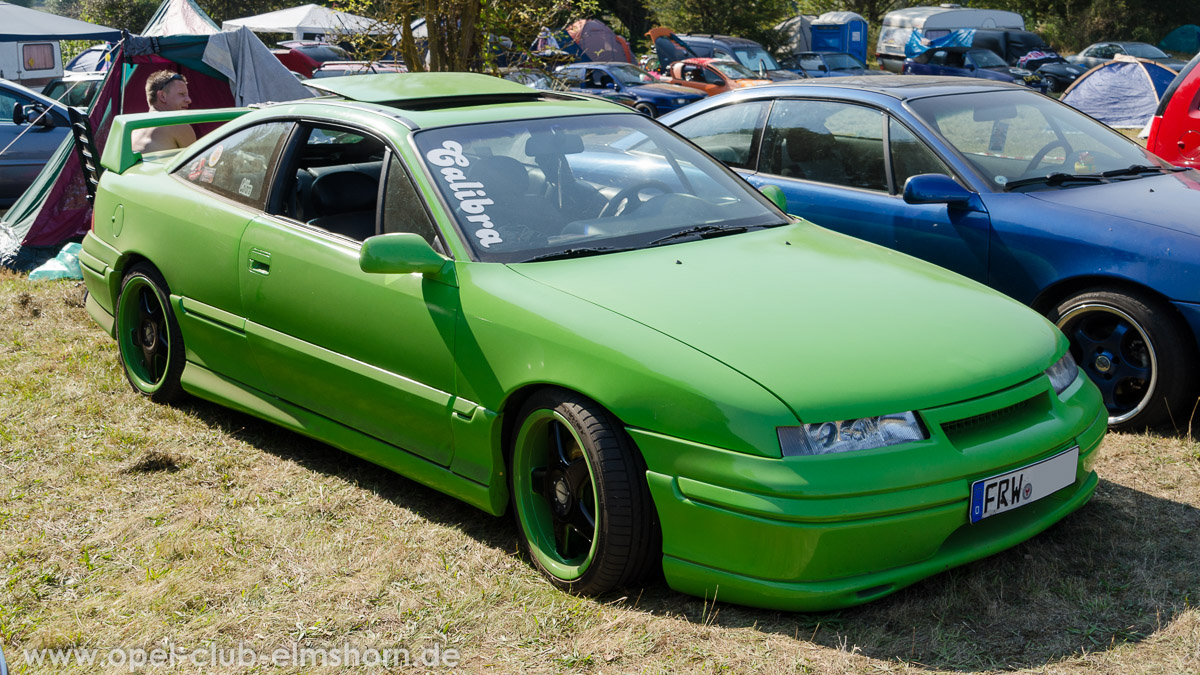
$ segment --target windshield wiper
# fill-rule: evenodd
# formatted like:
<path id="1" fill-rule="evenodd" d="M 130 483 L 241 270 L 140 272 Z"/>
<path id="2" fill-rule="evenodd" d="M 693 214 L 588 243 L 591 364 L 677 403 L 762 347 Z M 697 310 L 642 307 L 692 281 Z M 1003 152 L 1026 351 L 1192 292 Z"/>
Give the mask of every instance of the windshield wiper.
<path id="1" fill-rule="evenodd" d="M 746 232 L 748 228 L 743 226 L 700 225 L 670 234 L 650 242 L 648 246 L 656 246 L 667 242 L 692 236 L 698 236 L 702 238 L 707 238 L 729 234 L 736 234 Z"/>
<path id="2" fill-rule="evenodd" d="M 1107 181 L 1099 174 L 1071 174 L 1056 172 L 1045 176 L 1039 176 L 1008 182 L 1005 186 L 1006 191 L 1025 186 L 1043 184 L 1050 186 L 1057 186 L 1067 182 L 1102 183 Z"/>
<path id="3" fill-rule="evenodd" d="M 1106 171 L 1100 173 L 1099 175 L 1107 178 L 1114 177 L 1139 175 L 1149 173 L 1158 173 L 1184 171 L 1188 169 L 1181 167 L 1166 167 L 1147 165 L 1139 165 L 1135 164 L 1125 168 Z"/>
<path id="4" fill-rule="evenodd" d="M 597 247 L 588 247 L 570 248 L 559 251 L 543 254 L 521 261 L 522 262 L 533 262 L 549 260 L 583 257 L 607 253 L 633 250 L 632 248 L 612 247 L 601 246 Z"/>

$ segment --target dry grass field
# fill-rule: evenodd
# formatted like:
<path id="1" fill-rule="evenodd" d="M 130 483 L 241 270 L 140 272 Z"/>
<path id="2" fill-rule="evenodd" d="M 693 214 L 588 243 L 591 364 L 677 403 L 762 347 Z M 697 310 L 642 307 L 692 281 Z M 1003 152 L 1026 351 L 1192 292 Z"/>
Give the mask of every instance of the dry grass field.
<path id="1" fill-rule="evenodd" d="M 227 409 L 196 400 L 177 407 L 157 406 L 132 393 L 117 366 L 115 344 L 93 324 L 82 307 L 83 287 L 75 282 L 34 283 L 0 271 L 0 644 L 14 672 L 130 672 L 121 665 L 26 666 L 22 650 L 68 648 L 254 649 L 337 646 L 408 648 L 413 657 L 430 648 L 458 650 L 459 668 L 472 672 L 661 672 L 874 673 L 1016 671 L 1064 673 L 1197 673 L 1200 667 L 1200 446 L 1188 434 L 1111 434 L 1104 443 L 1097 496 L 1085 508 L 1029 542 L 989 559 L 939 575 L 863 608 L 820 614 L 794 614 L 742 608 L 676 594 L 660 583 L 619 597 L 584 599 L 555 592 L 517 552 L 516 527 L 344 453 Z M 181 662 L 174 668 L 136 668 L 140 672 L 335 672 L 334 667 L 256 665 L 246 669 Z"/>

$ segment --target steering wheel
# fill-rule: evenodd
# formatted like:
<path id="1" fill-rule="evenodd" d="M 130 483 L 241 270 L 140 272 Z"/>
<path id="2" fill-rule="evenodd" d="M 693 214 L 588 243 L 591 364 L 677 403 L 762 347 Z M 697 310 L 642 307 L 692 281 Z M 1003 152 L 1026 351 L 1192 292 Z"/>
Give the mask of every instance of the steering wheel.
<path id="1" fill-rule="evenodd" d="M 1070 154 L 1070 148 L 1066 141 L 1059 139 L 1055 139 L 1049 142 L 1036 152 L 1030 162 L 1025 168 L 1023 174 L 1027 174 L 1032 172 L 1038 167 L 1050 150 L 1061 147 Z"/>
<path id="2" fill-rule="evenodd" d="M 632 211 L 639 207 L 642 203 L 639 196 L 643 191 L 653 189 L 666 193 L 673 193 L 671 187 L 662 181 L 654 180 L 644 180 L 621 190 L 608 202 L 600 212 L 599 217 L 615 217 L 627 211 Z"/>

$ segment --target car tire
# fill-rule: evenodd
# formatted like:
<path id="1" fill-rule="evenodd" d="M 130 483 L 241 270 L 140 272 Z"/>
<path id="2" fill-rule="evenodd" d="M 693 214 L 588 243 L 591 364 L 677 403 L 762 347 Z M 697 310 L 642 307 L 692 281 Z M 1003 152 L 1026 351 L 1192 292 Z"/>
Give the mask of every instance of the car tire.
<path id="1" fill-rule="evenodd" d="M 634 110 L 643 114 L 651 118 L 657 117 L 657 109 L 653 104 L 641 102 L 634 105 Z"/>
<path id="2" fill-rule="evenodd" d="M 126 378 L 135 391 L 158 403 L 172 403 L 184 396 L 180 380 L 185 362 L 184 344 L 179 326 L 169 301 L 169 289 L 161 274 L 150 264 L 142 262 L 132 266 L 123 278 L 116 305 L 115 326 L 119 359 Z"/>
<path id="3" fill-rule="evenodd" d="M 557 588 L 576 594 L 596 595 L 638 583 L 661 568 L 661 536 L 657 515 L 646 481 L 646 467 L 634 443 L 619 422 L 596 402 L 566 390 L 551 387 L 534 394 L 521 409 L 510 446 L 510 483 L 513 508 L 523 547 L 536 568 Z"/>
<path id="4" fill-rule="evenodd" d="M 1100 389 L 1109 412 L 1109 426 L 1115 429 L 1145 428 L 1170 423 L 1179 426 L 1188 422 L 1195 401 L 1196 344 L 1176 311 L 1167 303 L 1147 294 L 1130 290 L 1089 289 L 1066 299 L 1055 307 L 1049 317 L 1070 341 L 1072 354 L 1082 370 Z"/>

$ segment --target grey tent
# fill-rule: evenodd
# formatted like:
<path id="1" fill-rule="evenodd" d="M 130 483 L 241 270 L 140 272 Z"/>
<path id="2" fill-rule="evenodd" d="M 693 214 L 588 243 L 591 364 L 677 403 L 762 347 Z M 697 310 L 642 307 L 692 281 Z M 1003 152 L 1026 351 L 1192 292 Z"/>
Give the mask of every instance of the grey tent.
<path id="1" fill-rule="evenodd" d="M 151 37 L 171 35 L 211 35 L 220 32 L 220 27 L 192 0 L 164 0 L 141 33 L 142 37 Z"/>
<path id="2" fill-rule="evenodd" d="M 812 43 L 812 22 L 818 17 L 809 15 L 798 15 L 779 24 L 774 28 L 782 35 L 784 42 L 783 46 L 787 54 L 796 54 L 813 50 Z"/>
<path id="3" fill-rule="evenodd" d="M 114 41 L 120 38 L 121 34 L 118 30 L 23 7 L 0 1 L 0 42 L 8 42 L 22 40 L 99 40 Z"/>

